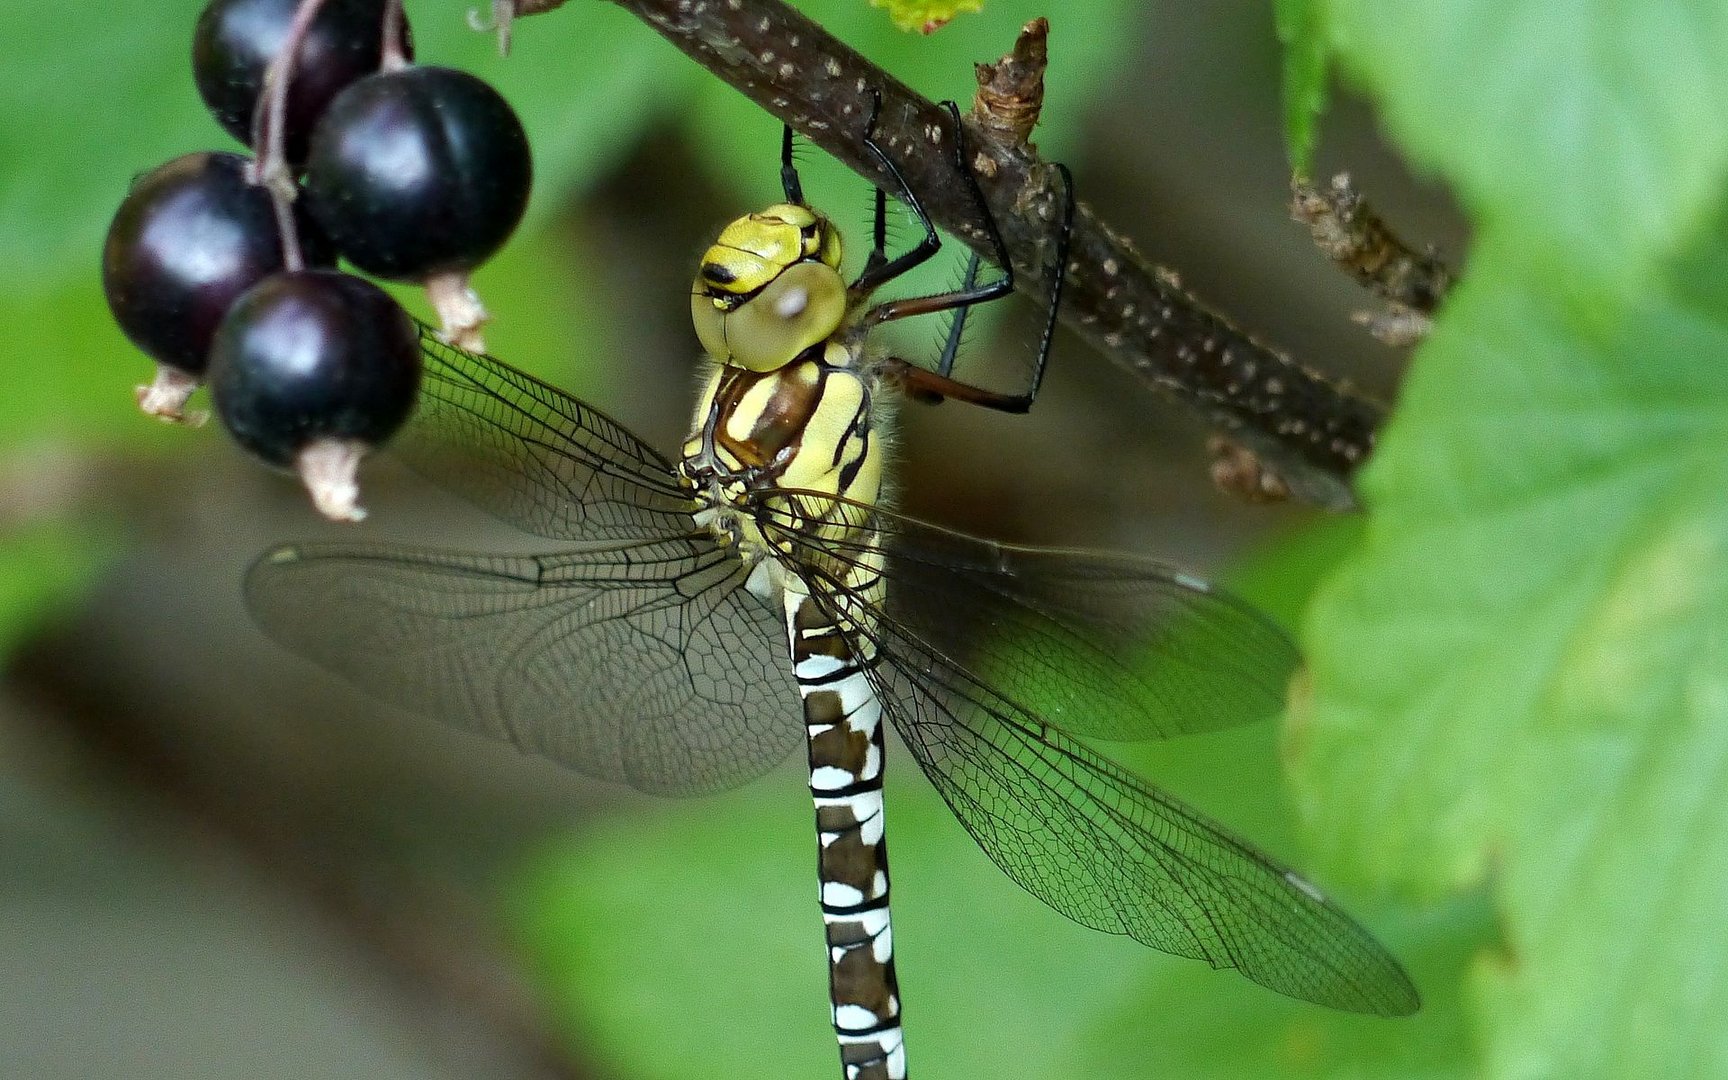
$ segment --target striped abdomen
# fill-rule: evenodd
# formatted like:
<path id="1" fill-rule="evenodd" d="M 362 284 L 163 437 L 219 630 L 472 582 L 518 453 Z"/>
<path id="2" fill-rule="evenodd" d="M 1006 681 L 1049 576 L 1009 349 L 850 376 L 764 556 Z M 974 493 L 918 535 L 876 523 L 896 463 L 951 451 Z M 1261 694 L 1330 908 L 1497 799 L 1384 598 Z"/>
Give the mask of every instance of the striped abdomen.
<path id="1" fill-rule="evenodd" d="M 819 871 L 821 906 L 827 937 L 833 1022 L 847 1080 L 902 1080 L 907 1076 L 898 988 L 893 963 L 888 863 L 883 828 L 883 736 L 881 707 L 865 671 L 875 657 L 868 642 L 852 642 L 817 598 L 788 592 L 785 596 L 792 660 L 803 703 L 808 739 L 811 788 L 819 837 Z"/>
<path id="2" fill-rule="evenodd" d="M 879 560 L 860 511 L 874 504 L 879 492 L 881 456 L 877 451 L 873 383 L 857 373 L 856 358 L 840 343 L 828 340 L 806 349 L 792 362 L 767 373 L 722 365 L 711 378 L 681 465 L 682 475 L 710 504 L 698 518 L 765 572 L 751 579 L 781 590 L 796 680 L 802 697 L 819 840 L 820 894 L 829 963 L 832 1015 L 846 1080 L 903 1080 L 907 1075 L 890 928 L 888 867 L 883 834 L 883 712 L 866 673 L 876 653 L 856 632 L 869 627 L 841 626 L 822 597 L 845 594 L 848 613 L 866 613 L 883 600 Z M 761 530 L 756 515 L 773 518 L 772 540 Z"/>

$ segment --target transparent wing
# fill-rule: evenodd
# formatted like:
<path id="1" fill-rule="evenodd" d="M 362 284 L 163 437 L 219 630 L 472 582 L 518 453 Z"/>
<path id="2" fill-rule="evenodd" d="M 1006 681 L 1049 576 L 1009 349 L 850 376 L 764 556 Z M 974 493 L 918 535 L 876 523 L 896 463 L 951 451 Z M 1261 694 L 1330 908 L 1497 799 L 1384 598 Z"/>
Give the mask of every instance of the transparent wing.
<path id="1" fill-rule="evenodd" d="M 1128 936 L 1162 951 L 1235 969 L 1251 980 L 1283 994 L 1349 1011 L 1406 1016 L 1419 1006 L 1416 991 L 1394 958 L 1314 886 L 1174 798 L 1103 758 L 1002 697 L 889 620 L 874 632 L 884 658 L 871 677 L 895 726 L 942 796 L 978 844 L 1013 880 L 1058 911 L 1092 928 Z"/>
<path id="2" fill-rule="evenodd" d="M 430 327 L 420 324 L 424 372 L 419 404 L 413 418 L 391 443 L 391 451 L 430 480 L 525 531 L 553 539 L 592 541 L 651 540 L 690 532 L 692 504 L 663 457 L 617 422 L 582 402 L 491 357 L 469 353 L 442 342 Z"/>
<path id="3" fill-rule="evenodd" d="M 849 504 L 842 509 L 861 526 L 860 535 L 880 537 L 888 612 L 936 652 L 964 665 L 1005 697 L 1037 711 L 1041 721 L 1083 737 L 1118 740 L 1161 738 L 1223 729 L 1267 717 L 1282 708 L 1286 687 L 1301 657 L 1277 625 L 1236 597 L 1160 562 L 1125 555 L 1019 547 L 980 539 L 873 508 Z M 867 556 L 862 544 L 826 543 L 819 551 L 801 545 L 780 497 L 763 504 L 763 512 L 808 559 L 857 560 Z M 798 499 L 833 502 L 812 492 Z"/>
<path id="4" fill-rule="evenodd" d="M 559 539 L 642 541 L 554 556 L 479 556 L 340 545 L 280 548 L 255 564 L 246 586 L 253 613 L 276 639 L 386 698 L 593 774 L 651 791 L 682 794 L 725 788 L 766 770 L 801 740 L 777 613 L 743 588 L 743 565 L 692 529 L 691 508 L 662 458 L 604 415 L 502 364 L 428 341 L 425 403 L 400 450 L 437 481 L 518 526 Z M 1122 739 L 1224 727 L 1276 697 L 1295 655 L 1272 627 L 1196 582 L 1140 560 L 1011 549 L 879 514 L 887 540 L 892 614 L 829 587 L 833 603 L 883 654 L 874 677 L 886 710 L 945 799 L 986 852 L 1026 889 L 1080 922 L 1241 971 L 1275 990 L 1343 1008 L 1398 1014 L 1415 1008 L 1415 992 L 1392 958 L 1308 884 L 1193 812 L 1065 736 L 1035 710 L 1058 714 L 1067 730 Z M 820 589 L 824 566 L 865 553 L 794 547 Z M 1157 660 L 1143 671 L 1124 659 L 1148 647 Z"/>
<path id="5" fill-rule="evenodd" d="M 743 587 L 744 569 L 736 557 L 701 536 L 549 556 L 484 556 L 390 547 L 329 544 L 284 546 L 263 555 L 248 572 L 244 590 L 253 617 L 276 641 L 353 682 L 371 695 L 474 732 L 504 740 L 587 774 L 658 794 L 689 795 L 725 789 L 753 778 L 779 762 L 802 740 L 796 687 L 787 671 L 780 615 Z"/>
<path id="6" fill-rule="evenodd" d="M 884 528 L 889 612 L 846 590 L 816 549 L 801 549 L 811 560 L 807 580 L 881 656 L 870 676 L 890 719 L 944 799 L 984 851 L 1017 883 L 1058 911 L 1090 927 L 1127 936 L 1163 951 L 1237 969 L 1253 981 L 1290 996 L 1352 1011 L 1403 1016 L 1418 1007 L 1416 991 L 1392 956 L 1311 884 L 1184 804 L 1085 747 L 1062 730 L 1125 736 L 1165 734 L 1220 726 L 1210 719 L 1132 715 L 1141 708 L 1191 705 L 1228 691 L 1216 681 L 1245 673 L 1229 650 L 1228 632 L 1257 626 L 1247 642 L 1278 662 L 1252 661 L 1246 672 L 1260 677 L 1260 690 L 1240 697 L 1276 697 L 1295 655 L 1264 622 L 1244 619 L 1243 606 L 1169 571 L 1130 559 L 1006 548 L 875 513 Z M 1147 676 L 1122 668 L 1118 652 L 1095 639 L 1095 633 L 1134 624 L 1132 616 L 1174 612 L 1178 624 L 1199 617 L 1203 634 L 1177 649 L 1166 644 L 1186 637 L 1179 629 L 1134 632 L 1161 654 Z M 942 642 L 955 636 L 942 609 L 980 602 L 996 629 L 964 662 Z M 1096 593 L 1111 601 L 1112 616 L 1080 616 Z M 1158 669 L 1184 673 L 1186 688 L 1159 690 Z M 1059 727 L 1044 708 L 1071 710 Z M 1223 664 L 1224 675 L 1201 674 L 1208 662 Z M 1066 598 L 1047 597 L 1070 583 L 1078 591 Z M 1061 679 L 1083 683 L 1078 691 L 1063 690 Z"/>

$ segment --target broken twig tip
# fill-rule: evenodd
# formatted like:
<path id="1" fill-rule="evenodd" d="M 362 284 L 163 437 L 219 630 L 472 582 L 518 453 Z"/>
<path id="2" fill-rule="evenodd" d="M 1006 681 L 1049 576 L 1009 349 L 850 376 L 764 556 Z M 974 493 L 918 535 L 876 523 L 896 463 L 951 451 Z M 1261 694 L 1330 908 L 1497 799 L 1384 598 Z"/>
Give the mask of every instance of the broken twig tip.
<path id="1" fill-rule="evenodd" d="M 1291 494 L 1288 484 L 1251 450 L 1223 436 L 1211 436 L 1206 447 L 1212 458 L 1210 473 L 1215 486 L 1250 503 L 1263 504 L 1287 501 Z"/>
<path id="2" fill-rule="evenodd" d="M 978 88 L 974 100 L 972 114 L 979 124 L 1010 145 L 1031 147 L 1030 134 L 1039 119 L 1044 99 L 1044 75 L 1048 62 L 1047 42 L 1049 27 L 1046 18 L 1038 17 L 1022 28 L 1011 52 L 994 64 L 982 63 L 975 65 Z"/>
<path id="3" fill-rule="evenodd" d="M 1431 315 L 1449 290 L 1453 276 L 1432 248 L 1418 252 L 1397 235 L 1368 204 L 1347 173 L 1339 173 L 1323 188 L 1301 174 L 1292 177 L 1291 217 L 1308 228 L 1316 246 L 1364 287 L 1388 303 L 1388 320 L 1401 322 L 1407 313 Z"/>

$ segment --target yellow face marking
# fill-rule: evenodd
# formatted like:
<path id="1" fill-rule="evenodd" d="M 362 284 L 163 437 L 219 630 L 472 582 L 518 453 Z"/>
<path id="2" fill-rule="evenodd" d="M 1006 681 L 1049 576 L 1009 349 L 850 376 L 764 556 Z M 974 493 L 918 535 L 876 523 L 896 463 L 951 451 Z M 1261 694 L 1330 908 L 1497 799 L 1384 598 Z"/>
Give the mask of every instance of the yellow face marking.
<path id="1" fill-rule="evenodd" d="M 719 362 L 757 371 L 771 371 L 788 363 L 806 349 L 835 333 L 846 315 L 846 289 L 839 272 L 841 246 L 838 232 L 828 220 L 799 205 L 779 204 L 729 223 L 705 254 L 692 289 L 692 320 L 704 348 Z"/>
<path id="2" fill-rule="evenodd" d="M 838 233 L 828 220 L 799 205 L 779 204 L 738 219 L 726 226 L 702 258 L 696 288 L 719 305 L 731 306 L 763 288 L 789 266 L 806 261 L 815 261 L 838 270 L 841 250 Z"/>
<path id="3" fill-rule="evenodd" d="M 845 497 L 859 503 L 874 506 L 880 497 L 883 454 L 880 442 L 871 447 L 860 463 L 851 484 L 841 494 Z"/>

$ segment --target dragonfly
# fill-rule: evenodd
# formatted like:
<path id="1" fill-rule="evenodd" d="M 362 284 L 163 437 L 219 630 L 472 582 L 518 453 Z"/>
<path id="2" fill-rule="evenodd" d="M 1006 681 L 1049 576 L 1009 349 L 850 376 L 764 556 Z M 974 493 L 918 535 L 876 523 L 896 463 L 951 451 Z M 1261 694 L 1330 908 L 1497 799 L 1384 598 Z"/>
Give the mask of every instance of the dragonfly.
<path id="1" fill-rule="evenodd" d="M 692 320 L 713 367 L 678 458 L 668 458 L 599 410 L 490 356 L 466 353 L 423 329 L 424 377 L 419 412 L 392 449 L 437 483 L 556 548 L 543 554 L 471 553 L 354 543 L 287 544 L 259 557 L 244 584 L 251 613 L 275 640 L 382 698 L 600 778 L 669 797 L 717 792 L 758 777 L 804 745 L 816 824 L 831 1016 L 846 1080 L 905 1080 L 907 1063 L 893 941 L 883 791 L 889 725 L 976 844 L 1017 884 L 1078 923 L 1239 973 L 1279 993 L 1343 1010 L 1397 1016 L 1418 1008 L 1417 991 L 1394 957 L 1311 882 L 1106 756 L 1092 743 L 1165 738 L 1231 727 L 1276 712 L 1300 656 L 1280 628 L 1247 603 L 1180 569 L 1136 555 L 1034 548 L 980 539 L 895 513 L 882 500 L 885 412 L 895 397 L 958 398 L 1013 411 L 1030 401 L 954 380 L 951 363 L 964 311 L 1012 290 L 1013 268 L 965 156 L 959 111 L 947 102 L 953 157 L 986 221 L 1002 276 L 980 283 L 974 257 L 958 290 L 879 302 L 877 292 L 935 254 L 942 240 L 876 135 L 874 108 L 861 139 L 924 234 L 910 251 L 889 257 L 879 187 L 872 247 L 857 278 L 844 279 L 840 231 L 803 201 L 788 128 L 781 148 L 784 202 L 732 222 L 703 257 L 691 293 Z M 871 331 L 892 319 L 950 312 L 949 339 L 934 370 L 874 351 Z M 1066 255 L 1062 224 L 1037 371 L 1047 358 Z"/>

